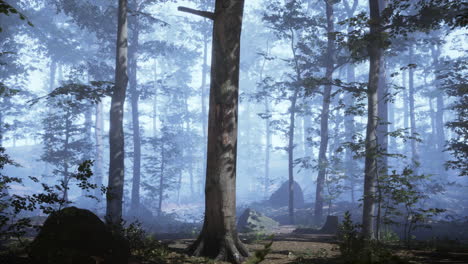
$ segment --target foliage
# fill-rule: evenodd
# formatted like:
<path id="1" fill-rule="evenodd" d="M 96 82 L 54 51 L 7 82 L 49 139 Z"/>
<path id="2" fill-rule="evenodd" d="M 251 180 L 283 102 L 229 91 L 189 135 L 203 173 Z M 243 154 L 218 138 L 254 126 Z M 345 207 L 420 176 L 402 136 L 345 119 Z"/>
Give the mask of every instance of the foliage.
<path id="1" fill-rule="evenodd" d="M 468 92 L 468 86 L 466 78 L 466 73 L 468 69 L 468 64 L 464 58 L 452 61 L 446 61 L 437 74 L 437 78 L 445 92 L 451 97 L 455 99 L 450 108 L 455 112 L 455 116 L 454 120 L 447 122 L 446 126 L 450 128 L 457 136 L 453 137 L 448 143 L 447 150 L 452 154 L 453 160 L 448 161 L 446 165 L 448 168 L 458 170 L 460 176 L 468 176 Z"/>
<path id="2" fill-rule="evenodd" d="M 396 256 L 395 256 L 387 246 L 377 241 L 373 240 L 369 241 L 360 236 L 359 225 L 354 224 L 351 218 L 351 214 L 347 211 L 344 216 L 344 220 L 340 226 L 338 235 L 339 243 L 339 249 L 341 256 L 343 262 L 349 264 L 378 264 L 395 263 L 407 263 Z"/>
<path id="3" fill-rule="evenodd" d="M 152 236 L 146 233 L 139 222 L 134 222 L 123 229 L 123 234 L 125 238 L 129 243 L 131 254 L 145 261 L 152 261 L 160 263 L 166 258 L 169 252 L 166 246 Z"/>
<path id="4" fill-rule="evenodd" d="M 42 192 L 35 193 L 30 195 L 20 195 L 14 194 L 10 196 L 8 192 L 12 184 L 22 185 L 23 181 L 21 178 L 9 177 L 1 173 L 5 165 L 9 165 L 20 166 L 9 159 L 8 155 L 4 154 L 4 149 L 0 148 L 0 241 L 12 237 L 16 238 L 21 242 L 23 237 L 32 226 L 31 218 L 27 217 L 27 212 L 33 212 L 39 210 L 45 214 L 49 214 L 58 210 L 71 203 L 62 197 L 63 190 L 70 187 L 63 182 L 59 185 L 50 186 L 41 182 L 36 178 L 31 176 L 29 177 L 33 182 L 42 184 Z M 93 174 L 91 170 L 93 162 L 86 160 L 78 166 L 77 172 L 71 174 L 70 179 L 75 179 L 79 188 L 86 189 L 94 189 L 99 187 L 88 182 Z M 101 188 L 104 193 L 106 188 Z"/>
<path id="5" fill-rule="evenodd" d="M 33 24 L 29 21 L 25 15 L 20 12 L 14 7 L 8 3 L 4 0 L 0 0 L 0 13 L 2 13 L 8 16 L 10 14 L 17 14 L 21 20 L 26 20 L 28 25 L 31 26 L 33 26 Z M 2 32 L 2 28 L 0 26 L 0 32 Z"/>
<path id="6" fill-rule="evenodd" d="M 437 215 L 445 211 L 444 209 L 434 208 L 423 209 L 423 203 L 430 193 L 435 194 L 441 190 L 435 186 L 431 186 L 430 182 L 427 181 L 429 177 L 425 175 L 415 175 L 412 169 L 407 167 L 398 175 L 395 170 L 389 175 L 383 175 L 379 176 L 377 189 L 378 197 L 378 212 L 383 210 L 383 214 L 378 213 L 377 221 L 381 221 L 385 225 L 392 225 L 399 224 L 399 221 L 402 217 L 404 229 L 404 241 L 408 246 L 411 241 L 411 234 L 417 227 L 425 227 L 425 222 Z"/>
<path id="7" fill-rule="evenodd" d="M 271 249 L 273 242 L 273 236 L 271 236 L 267 239 L 271 239 L 271 241 L 265 244 L 263 248 L 263 249 L 256 250 L 253 255 L 247 259 L 245 263 L 248 264 L 257 264 L 261 262 L 266 259 L 267 254 L 271 252 L 272 248 Z"/>

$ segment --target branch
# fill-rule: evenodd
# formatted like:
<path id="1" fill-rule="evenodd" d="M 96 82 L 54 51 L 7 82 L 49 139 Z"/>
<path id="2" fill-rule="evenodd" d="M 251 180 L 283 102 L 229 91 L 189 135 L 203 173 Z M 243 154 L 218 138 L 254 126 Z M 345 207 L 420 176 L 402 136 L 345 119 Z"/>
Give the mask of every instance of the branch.
<path id="1" fill-rule="evenodd" d="M 215 15 L 213 12 L 201 11 L 185 7 L 178 6 L 178 11 L 190 13 L 196 15 L 213 20 L 215 19 Z"/>

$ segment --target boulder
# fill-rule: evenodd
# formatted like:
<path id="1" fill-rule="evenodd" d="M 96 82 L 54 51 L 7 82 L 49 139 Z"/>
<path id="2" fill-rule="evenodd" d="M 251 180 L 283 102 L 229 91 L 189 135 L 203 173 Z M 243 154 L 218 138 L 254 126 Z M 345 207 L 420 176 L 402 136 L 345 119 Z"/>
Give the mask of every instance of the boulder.
<path id="1" fill-rule="evenodd" d="M 239 232 L 261 232 L 270 233 L 274 231 L 279 228 L 279 223 L 270 218 L 265 216 L 257 211 L 247 208 L 239 218 L 237 227 Z"/>
<path id="2" fill-rule="evenodd" d="M 289 202 L 289 181 L 286 181 L 281 185 L 279 189 L 272 194 L 269 200 L 269 203 L 274 207 L 279 207 L 288 206 Z M 293 184 L 294 200 L 294 207 L 297 208 L 302 208 L 304 205 L 304 197 L 303 192 L 299 184 L 298 184 L 295 180 Z"/>
<path id="3" fill-rule="evenodd" d="M 95 259 L 103 259 L 104 263 L 121 264 L 127 264 L 130 253 L 128 242 L 122 237 L 113 234 L 101 220 L 91 211 L 74 207 L 68 207 L 53 213 L 49 215 L 36 238 L 34 239 L 29 248 L 29 255 L 34 262 L 39 264 L 96 264 Z"/>
<path id="4" fill-rule="evenodd" d="M 311 228 L 298 228 L 293 231 L 293 233 L 302 234 L 333 234 L 333 235 L 337 233 L 339 224 L 338 217 L 339 216 L 334 216 L 328 215 L 325 223 L 323 227 L 319 230 Z"/>

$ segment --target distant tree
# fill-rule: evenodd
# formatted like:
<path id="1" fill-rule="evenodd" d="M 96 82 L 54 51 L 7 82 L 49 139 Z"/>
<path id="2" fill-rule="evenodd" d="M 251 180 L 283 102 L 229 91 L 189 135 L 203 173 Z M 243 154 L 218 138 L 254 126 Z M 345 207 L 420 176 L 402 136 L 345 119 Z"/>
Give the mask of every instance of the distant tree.
<path id="1" fill-rule="evenodd" d="M 306 92 L 306 79 L 311 77 L 311 73 L 317 66 L 313 64 L 317 58 L 311 46 L 315 44 L 321 44 L 316 40 L 311 40 L 310 34 L 315 34 L 315 19 L 311 18 L 307 16 L 304 9 L 299 1 L 289 1 L 284 5 L 278 1 L 274 1 L 268 5 L 268 8 L 264 15 L 263 20 L 271 26 L 275 35 L 281 40 L 286 40 L 292 54 L 292 58 L 288 59 L 287 62 L 291 68 L 291 72 L 287 72 L 284 79 L 276 82 L 271 78 L 265 83 L 265 87 L 275 88 L 279 95 L 277 99 L 278 101 L 282 100 L 290 102 L 290 106 L 288 110 L 288 120 L 276 120 L 269 123 L 274 126 L 287 123 L 287 127 L 282 126 L 279 130 L 283 132 L 288 142 L 286 147 L 284 147 L 288 154 L 289 204 L 288 202 L 289 219 L 290 223 L 294 224 L 294 195 L 293 191 L 294 175 L 294 149 L 296 146 L 294 142 L 296 117 L 301 111 L 299 104 L 299 100 L 303 97 Z M 312 85 L 309 90 L 309 95 L 316 86 Z"/>
<path id="2" fill-rule="evenodd" d="M 443 62 L 437 75 L 437 79 L 439 80 L 441 86 L 450 97 L 454 99 L 453 103 L 448 107 L 455 113 L 455 117 L 453 120 L 446 123 L 447 126 L 457 135 L 447 142 L 447 149 L 452 155 L 452 159 L 446 162 L 448 168 L 458 170 L 460 176 L 468 176 L 468 92 L 468 88 L 466 74 L 468 67 L 465 56 L 457 60 Z"/>
<path id="3" fill-rule="evenodd" d="M 148 197 L 157 199 L 157 213 L 160 217 L 162 213 L 163 200 L 168 197 L 168 192 L 177 188 L 177 179 L 182 172 L 182 167 L 179 161 L 183 150 L 180 147 L 180 135 L 173 127 L 165 126 L 161 129 L 160 136 L 156 137 L 152 137 L 147 140 L 151 150 L 151 154 L 146 156 L 145 171 L 148 176 L 142 185 L 145 190 L 148 191 Z"/>

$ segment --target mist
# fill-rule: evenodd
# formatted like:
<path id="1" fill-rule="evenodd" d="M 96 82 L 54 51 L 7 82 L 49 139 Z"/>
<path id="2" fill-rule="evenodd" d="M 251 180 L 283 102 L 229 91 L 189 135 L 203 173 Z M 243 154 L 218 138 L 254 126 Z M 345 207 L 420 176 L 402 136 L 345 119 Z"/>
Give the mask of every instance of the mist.
<path id="1" fill-rule="evenodd" d="M 107 263 L 169 263 L 173 260 L 189 261 L 191 256 L 212 258 L 218 261 L 260 263 L 387 263 L 394 257 L 405 263 L 440 263 L 444 257 L 453 263 L 468 261 L 468 185 L 466 60 L 467 52 L 466 4 L 461 1 L 322 0 L 245 1 L 65 0 L 0 0 L 0 28 L 0 253 L 9 257 L 8 263 L 88 263 L 98 245 L 90 244 L 79 260 L 64 253 L 54 262 L 46 250 L 62 250 L 70 240 L 82 244 L 75 233 L 68 233 L 66 242 L 49 247 L 47 219 L 60 219 L 71 206 L 78 226 L 83 216 L 80 232 L 88 233 L 92 221 L 103 230 L 100 239 L 111 233 L 127 242 L 98 242 L 115 246 L 101 257 Z M 59 233 L 65 233 L 76 224 L 64 219 Z"/>

